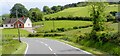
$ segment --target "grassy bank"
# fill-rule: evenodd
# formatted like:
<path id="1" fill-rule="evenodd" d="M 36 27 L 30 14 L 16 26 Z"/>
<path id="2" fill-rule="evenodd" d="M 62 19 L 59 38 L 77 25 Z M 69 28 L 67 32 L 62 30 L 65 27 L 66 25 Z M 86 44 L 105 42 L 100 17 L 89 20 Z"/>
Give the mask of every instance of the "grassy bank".
<path id="1" fill-rule="evenodd" d="M 10 56 L 10 55 L 13 56 L 23 56 L 24 53 L 26 49 L 26 44 L 22 42 L 21 43 L 16 39 L 12 39 L 18 37 L 18 29 L 2 29 L 2 41 L 3 39 L 2 44 L 2 53 L 3 55 L 1 56 L 7 56 L 5 55 Z M 23 36 L 25 36 L 23 37 L 28 36 L 29 32 L 28 32 L 24 30 L 20 29 L 21 37 Z M 18 55 L 18 54 L 22 54 L 23 55 Z M 11 55 L 12 54 L 14 55 Z"/>
<path id="2" fill-rule="evenodd" d="M 45 15 L 44 17 L 52 18 L 61 17 L 68 17 L 70 16 L 77 17 L 75 16 L 80 17 L 81 16 L 82 17 L 86 16 L 89 17 L 89 10 L 88 6 L 84 6 L 86 7 L 79 7 L 69 8 L 59 12 L 51 14 Z M 109 5 L 106 9 L 107 14 L 108 13 L 112 11 L 118 11 L 118 6 L 116 5 Z"/>
<path id="3" fill-rule="evenodd" d="M 108 55 L 112 55 L 110 54 L 117 56 L 120 54 L 119 49 L 120 51 L 120 46 L 116 44 L 119 44 L 114 42 L 115 39 L 112 39 L 111 41 L 113 40 L 113 42 L 104 42 L 103 43 L 98 41 L 87 39 L 85 39 L 87 38 L 83 36 L 86 36 L 86 32 L 87 34 L 91 32 L 92 28 L 93 27 L 87 27 L 89 28 L 84 28 L 72 30 L 67 31 L 63 32 L 61 32 L 61 34 L 65 34 L 65 36 L 56 36 L 52 37 L 48 36 L 48 38 L 58 40 L 60 41 L 71 45 L 84 50 L 99 56 L 99 55 L 103 56 L 104 54 L 104 56 Z M 108 22 L 106 27 L 108 27 L 108 29 L 104 31 L 100 32 L 102 33 L 103 32 L 108 33 L 106 32 L 111 32 L 109 34 L 104 37 L 104 35 L 102 35 L 101 34 L 97 36 L 102 37 L 103 36 L 105 39 L 106 37 L 111 38 L 113 34 L 113 33 L 118 32 L 118 23 L 114 23 Z M 81 38 L 81 40 L 76 43 L 77 38 Z M 113 38 L 116 36 L 114 34 Z M 117 38 L 116 41 L 118 41 Z M 87 37 L 89 37 L 88 35 Z M 118 55 L 115 55 L 116 54 Z"/>
<path id="4" fill-rule="evenodd" d="M 17 40 L 9 40 L 11 39 L 4 41 L 2 47 L 2 54 L 24 54 L 24 52 L 26 48 L 26 44 L 25 43 L 21 43 Z"/>

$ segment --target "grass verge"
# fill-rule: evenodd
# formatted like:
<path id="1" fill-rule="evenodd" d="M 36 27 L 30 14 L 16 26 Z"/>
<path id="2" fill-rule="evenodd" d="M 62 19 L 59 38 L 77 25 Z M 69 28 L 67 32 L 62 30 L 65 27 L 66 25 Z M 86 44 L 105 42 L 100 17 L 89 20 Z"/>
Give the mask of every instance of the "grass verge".
<path id="1" fill-rule="evenodd" d="M 6 48 L 10 46 L 8 46 L 4 47 L 2 51 L 3 51 L 3 52 L 2 56 L 24 56 L 24 55 L 26 49 L 26 45 L 27 47 L 26 43 L 23 43 L 23 42 L 19 44 L 19 47 L 15 48 L 16 47 L 12 48 L 8 48 L 10 49 Z M 15 50 L 14 51 L 14 49 L 15 49 Z"/>

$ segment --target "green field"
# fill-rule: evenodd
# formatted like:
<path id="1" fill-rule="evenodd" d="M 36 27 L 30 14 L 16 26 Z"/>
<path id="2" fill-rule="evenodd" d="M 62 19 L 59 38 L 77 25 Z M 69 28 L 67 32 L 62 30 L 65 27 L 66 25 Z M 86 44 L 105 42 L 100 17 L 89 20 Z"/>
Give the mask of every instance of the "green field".
<path id="1" fill-rule="evenodd" d="M 78 35 L 82 33 L 82 34 L 85 33 L 90 33 L 92 29 L 92 27 L 87 27 L 89 28 L 83 28 L 74 30 L 63 32 L 62 31 L 63 34 L 72 35 Z M 108 22 L 110 23 L 105 23 L 108 24 L 107 28 L 108 26 L 110 30 L 111 28 L 111 31 L 116 32 L 118 32 L 118 23 L 114 23 Z"/>
<path id="2" fill-rule="evenodd" d="M 87 6 L 85 7 L 79 7 L 69 8 L 59 12 L 52 14 L 46 15 L 43 17 L 49 17 L 47 18 L 51 17 L 49 18 L 59 17 L 63 17 L 74 16 L 72 17 L 79 16 L 83 16 L 81 17 L 88 16 L 89 18 L 89 9 L 88 11 L 89 7 Z M 111 11 L 118 11 L 118 6 L 116 5 L 109 5 L 106 10 L 107 13 Z"/>
<path id="3" fill-rule="evenodd" d="M 54 27 L 55 29 L 60 28 L 65 28 L 65 29 L 74 27 L 75 26 L 83 26 L 92 25 L 92 22 L 90 21 L 75 21 L 65 20 L 61 20 L 59 21 L 54 21 Z M 49 31 L 53 29 L 53 21 L 45 21 L 44 24 L 44 26 L 36 29 L 38 31 Z M 37 23 L 33 23 L 36 24 L 41 24 L 41 22 L 35 22 Z"/>
<path id="4" fill-rule="evenodd" d="M 10 36 L 14 35 L 18 35 L 18 29 L 2 29 L 2 34 L 3 36 L 7 35 L 5 36 L 12 35 Z M 30 33 L 28 31 L 20 29 L 20 35 L 25 36 L 26 36 Z"/>

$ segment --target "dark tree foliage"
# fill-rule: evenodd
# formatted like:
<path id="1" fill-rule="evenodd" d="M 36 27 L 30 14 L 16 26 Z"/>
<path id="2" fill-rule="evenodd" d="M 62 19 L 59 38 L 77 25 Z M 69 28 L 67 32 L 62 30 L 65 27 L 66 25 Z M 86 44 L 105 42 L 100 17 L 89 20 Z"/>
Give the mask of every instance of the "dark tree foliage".
<path id="1" fill-rule="evenodd" d="M 39 8 L 31 8 L 29 11 L 29 17 L 33 22 L 42 21 L 43 17 L 43 13 L 41 12 Z"/>
<path id="2" fill-rule="evenodd" d="M 43 12 L 46 14 L 50 14 L 54 12 L 47 6 L 44 6 L 43 8 Z"/>
<path id="3" fill-rule="evenodd" d="M 87 2 L 77 2 L 79 3 L 75 3 L 64 5 L 65 6 L 57 5 L 59 6 L 54 6 L 50 8 L 48 6 L 44 6 L 43 8 L 43 12 L 46 14 L 50 14 L 58 12 L 68 8 L 75 7 L 80 7 L 88 5 L 87 4 Z"/>
<path id="4" fill-rule="evenodd" d="M 28 15 L 28 11 L 25 7 L 25 6 L 19 3 L 16 3 L 12 8 L 10 11 L 10 16 L 11 18 L 15 18 L 16 16 L 16 11 L 17 9 L 18 17 L 26 16 L 25 17 L 29 16 Z"/>

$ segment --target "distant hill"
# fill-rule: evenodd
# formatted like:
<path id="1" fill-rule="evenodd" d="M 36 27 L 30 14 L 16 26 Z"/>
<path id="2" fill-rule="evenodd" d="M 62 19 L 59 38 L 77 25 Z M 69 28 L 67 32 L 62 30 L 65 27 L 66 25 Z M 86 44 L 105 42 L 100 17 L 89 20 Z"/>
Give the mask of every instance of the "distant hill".
<path id="1" fill-rule="evenodd" d="M 49 17 L 53 18 L 58 17 L 66 17 L 71 16 L 75 17 L 76 16 L 80 16 L 84 17 L 85 16 L 89 17 L 89 13 L 88 6 L 84 6 L 86 7 L 76 7 L 65 9 L 59 12 L 47 15 L 43 16 L 48 18 Z M 118 6 L 116 5 L 109 5 L 106 11 L 108 13 L 111 11 L 118 11 Z"/>

